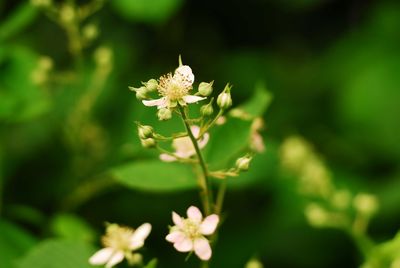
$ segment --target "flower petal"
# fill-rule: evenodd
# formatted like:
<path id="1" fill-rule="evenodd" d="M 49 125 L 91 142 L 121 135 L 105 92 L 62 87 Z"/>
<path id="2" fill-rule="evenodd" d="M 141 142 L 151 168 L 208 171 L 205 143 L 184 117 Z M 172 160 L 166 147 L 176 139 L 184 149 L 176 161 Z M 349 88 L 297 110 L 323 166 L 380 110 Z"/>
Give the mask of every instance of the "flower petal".
<path id="1" fill-rule="evenodd" d="M 203 221 L 200 227 L 200 232 L 204 235 L 211 235 L 215 230 L 218 225 L 219 221 L 219 219 L 218 215 L 214 214 L 207 216 Z"/>
<path id="2" fill-rule="evenodd" d="M 209 140 L 209 135 L 208 133 L 204 133 L 202 139 L 201 138 L 198 142 L 198 144 L 201 150 L 202 149 L 205 147 Z"/>
<path id="3" fill-rule="evenodd" d="M 120 262 L 124 259 L 124 253 L 122 251 L 119 251 L 115 252 L 113 256 L 111 258 L 106 265 L 106 268 L 110 268 L 114 266 Z"/>
<path id="4" fill-rule="evenodd" d="M 174 243 L 174 246 L 177 251 L 182 252 L 188 252 L 193 250 L 193 241 L 190 239 L 186 237 L 183 237 L 185 238 L 181 240 Z"/>
<path id="5" fill-rule="evenodd" d="M 142 100 L 142 103 L 146 106 L 157 106 L 159 108 L 165 108 L 167 106 L 167 102 L 165 97 L 161 97 L 163 98 L 152 100 Z"/>
<path id="6" fill-rule="evenodd" d="M 95 265 L 102 265 L 108 262 L 113 254 L 114 253 L 114 249 L 110 248 L 103 248 L 90 257 L 89 262 L 90 264 Z"/>
<path id="7" fill-rule="evenodd" d="M 206 238 L 202 237 L 203 238 L 197 238 L 194 242 L 194 249 L 195 253 L 201 260 L 206 261 L 210 259 L 212 254 L 212 251 L 209 242 Z"/>
<path id="8" fill-rule="evenodd" d="M 176 243 L 183 240 L 184 238 L 185 240 L 185 236 L 183 232 L 179 231 L 174 231 L 170 233 L 166 236 L 166 240 L 173 243 Z"/>
<path id="9" fill-rule="evenodd" d="M 177 161 L 177 158 L 171 155 L 167 154 L 160 154 L 159 157 L 161 161 L 168 162 L 172 162 Z"/>
<path id="10" fill-rule="evenodd" d="M 201 130 L 199 126 L 195 125 L 192 125 L 190 128 L 195 138 L 198 138 L 200 133 L 200 129 Z"/>
<path id="11" fill-rule="evenodd" d="M 187 103 L 193 103 L 206 99 L 206 97 L 202 97 L 193 95 L 185 95 L 187 96 L 183 96 L 182 99 Z"/>
<path id="12" fill-rule="evenodd" d="M 175 225 L 179 227 L 182 227 L 182 220 L 181 216 L 176 213 L 177 212 L 172 212 L 172 218 Z"/>
<path id="13" fill-rule="evenodd" d="M 202 214 L 198 208 L 194 206 L 192 206 L 188 208 L 187 213 L 188 218 L 193 221 L 196 222 L 200 223 L 202 219 Z"/>
<path id="14" fill-rule="evenodd" d="M 145 239 L 147 238 L 151 231 L 152 226 L 151 225 L 150 223 L 144 223 L 136 229 L 131 238 L 131 246 L 134 245 L 137 247 L 138 245 L 143 244 Z"/>

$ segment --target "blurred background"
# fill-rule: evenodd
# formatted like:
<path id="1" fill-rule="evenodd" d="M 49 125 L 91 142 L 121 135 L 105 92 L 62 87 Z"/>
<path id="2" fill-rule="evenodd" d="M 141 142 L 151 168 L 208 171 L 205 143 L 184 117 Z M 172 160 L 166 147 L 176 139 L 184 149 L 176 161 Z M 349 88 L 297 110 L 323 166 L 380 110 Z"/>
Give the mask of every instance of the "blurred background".
<path id="1" fill-rule="evenodd" d="M 198 267 L 198 261 L 193 257 L 184 263 L 185 256 L 176 252 L 164 239 L 173 209 L 182 215 L 190 204 L 200 205 L 196 189 L 184 186 L 178 189 L 157 189 L 133 183 L 117 183 L 108 174 L 118 166 L 138 163 L 130 174 L 135 181 L 149 178 L 148 167 L 140 162 L 157 158 L 157 153 L 142 148 L 136 132 L 135 120 L 151 125 L 164 134 L 180 122 L 158 122 L 154 109 L 144 107 L 127 88 L 174 70 L 181 54 L 184 62 L 192 67 L 197 82 L 214 80 L 215 92 L 221 91 L 227 82 L 233 85 L 232 95 L 236 106 L 249 100 L 258 87 L 266 88 L 274 98 L 263 116 L 265 127 L 263 133 L 266 151 L 255 158 L 253 169 L 230 186 L 225 206 L 226 219 L 221 228 L 211 267 L 243 267 L 250 258 L 257 258 L 267 267 L 359 267 L 364 260 L 348 234 L 334 229 L 315 229 L 309 226 L 304 216 L 304 198 L 297 193 L 295 183 L 282 175 L 278 147 L 288 135 L 300 135 L 310 142 L 330 169 L 336 183 L 357 192 L 366 190 L 379 198 L 379 210 L 369 229 L 370 236 L 378 242 L 393 238 L 400 226 L 400 3 L 396 1 L 327 0 L 237 1 L 134 0 L 86 1 L 0 1 L 0 267 L 89 267 L 85 260 L 100 246 L 99 239 L 104 230 L 104 222 L 115 222 L 135 227 L 146 221 L 153 223 L 153 231 L 143 252 L 146 261 L 157 256 L 160 267 Z"/>

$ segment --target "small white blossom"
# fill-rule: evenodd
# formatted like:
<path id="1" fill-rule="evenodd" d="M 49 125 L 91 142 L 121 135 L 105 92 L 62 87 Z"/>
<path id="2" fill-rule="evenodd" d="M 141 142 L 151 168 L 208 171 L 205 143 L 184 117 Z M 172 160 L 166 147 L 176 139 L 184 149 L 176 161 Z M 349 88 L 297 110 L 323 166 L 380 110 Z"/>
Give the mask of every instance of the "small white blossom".
<path id="1" fill-rule="evenodd" d="M 194 80 L 194 75 L 190 67 L 186 65 L 183 65 L 178 67 L 175 71 L 174 76 L 170 73 L 161 77 L 160 77 L 158 85 L 157 90 L 161 98 L 153 100 L 144 100 L 142 101 L 145 106 L 157 106 L 158 109 L 165 108 L 172 108 L 176 107 L 178 103 L 183 106 L 187 104 L 194 103 L 205 99 L 206 98 L 189 94 L 193 84 Z"/>
<path id="2" fill-rule="evenodd" d="M 144 245 L 144 241 L 150 233 L 151 229 L 151 225 L 148 223 L 144 223 L 139 227 L 135 230 L 131 228 L 127 227 L 122 227 L 117 224 L 111 224 L 107 226 L 106 233 L 102 238 L 102 243 L 104 246 L 104 248 L 98 251 L 89 259 L 89 263 L 93 265 L 104 265 L 108 268 L 110 268 L 121 262 L 125 258 L 129 259 L 133 256 L 131 252 L 140 248 Z"/>
<path id="3" fill-rule="evenodd" d="M 187 218 L 183 218 L 173 211 L 172 218 L 175 225 L 170 229 L 170 233 L 166 236 L 166 240 L 174 244 L 175 249 L 180 252 L 189 252 L 193 251 L 200 259 L 206 261 L 211 258 L 212 252 L 209 241 L 205 236 L 213 234 L 218 226 L 219 220 L 219 216 L 215 214 L 210 215 L 203 219 L 202 214 L 198 208 L 194 206 L 190 206 L 187 211 Z"/>
<path id="4" fill-rule="evenodd" d="M 181 138 L 177 138 L 172 141 L 172 146 L 175 150 L 174 154 L 173 155 L 167 154 L 161 154 L 160 157 L 161 160 L 167 162 L 171 162 L 175 161 L 180 158 L 184 158 L 186 159 L 196 154 L 196 152 L 191 140 L 189 137 L 179 137 Z M 204 133 L 202 139 L 198 140 L 198 144 L 200 149 L 204 148 L 208 142 L 209 138 L 209 133 Z M 194 125 L 190 128 L 195 138 L 198 139 L 200 134 L 200 127 Z"/>

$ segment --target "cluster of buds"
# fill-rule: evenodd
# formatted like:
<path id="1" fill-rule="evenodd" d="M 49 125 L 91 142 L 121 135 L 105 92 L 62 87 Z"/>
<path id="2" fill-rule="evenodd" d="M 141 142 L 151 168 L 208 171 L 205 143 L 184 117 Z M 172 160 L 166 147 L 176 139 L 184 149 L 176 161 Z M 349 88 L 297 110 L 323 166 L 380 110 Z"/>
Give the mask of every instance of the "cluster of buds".
<path id="1" fill-rule="evenodd" d="M 31 76 L 32 82 L 37 85 L 42 85 L 46 83 L 49 79 L 50 72 L 52 71 L 53 67 L 53 61 L 50 57 L 44 56 L 43 56 L 38 60 L 37 67 L 32 71 Z"/>
<path id="2" fill-rule="evenodd" d="M 156 145 L 156 141 L 154 138 L 154 131 L 152 127 L 147 125 L 142 125 L 138 124 L 138 134 L 141 141 L 142 146 L 146 148 L 152 148 Z"/>

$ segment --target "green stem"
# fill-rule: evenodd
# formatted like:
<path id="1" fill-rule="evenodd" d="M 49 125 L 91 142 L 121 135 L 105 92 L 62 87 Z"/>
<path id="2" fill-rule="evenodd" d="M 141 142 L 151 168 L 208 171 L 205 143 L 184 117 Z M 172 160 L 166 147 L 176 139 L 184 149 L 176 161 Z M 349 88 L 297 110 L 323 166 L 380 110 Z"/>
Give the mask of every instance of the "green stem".
<path id="1" fill-rule="evenodd" d="M 204 208 L 206 215 L 207 215 L 211 214 L 212 210 L 213 199 L 212 194 L 211 187 L 211 183 L 208 177 L 208 171 L 204 158 L 198 145 L 197 139 L 195 138 L 188 122 L 188 118 L 186 114 L 186 111 L 182 106 L 178 105 L 179 110 L 181 114 L 182 120 L 184 124 L 187 131 L 188 135 L 191 140 L 198 158 L 201 169 L 203 174 L 202 174 L 200 183 L 203 191 L 203 195 L 205 196 Z"/>
<path id="2" fill-rule="evenodd" d="M 218 113 L 212 121 L 203 128 L 202 129 L 200 133 L 200 137 L 201 136 L 205 133 L 215 124 L 218 119 L 219 118 L 223 115 L 224 111 L 223 109 L 220 109 Z"/>
<path id="3" fill-rule="evenodd" d="M 221 183 L 218 190 L 217 197 L 216 201 L 215 212 L 217 215 L 221 215 L 224 199 L 227 187 L 227 181 L 225 178 Z"/>

